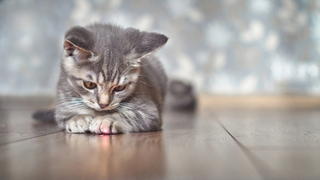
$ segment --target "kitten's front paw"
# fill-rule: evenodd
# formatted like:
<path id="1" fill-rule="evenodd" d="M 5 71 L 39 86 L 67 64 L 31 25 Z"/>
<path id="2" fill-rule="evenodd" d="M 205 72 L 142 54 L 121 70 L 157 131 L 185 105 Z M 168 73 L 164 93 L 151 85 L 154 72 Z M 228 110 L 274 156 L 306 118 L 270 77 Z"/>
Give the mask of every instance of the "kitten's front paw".
<path id="1" fill-rule="evenodd" d="M 98 116 L 92 121 L 89 127 L 90 132 L 98 134 L 117 134 L 124 133 L 124 129 L 122 128 L 123 126 L 121 122 L 115 121 L 109 118 L 102 116 Z"/>
<path id="2" fill-rule="evenodd" d="M 90 122 L 94 119 L 90 116 L 86 115 L 78 115 L 71 118 L 71 119 L 66 122 L 66 130 L 71 133 L 84 133 L 89 132 L 89 126 Z"/>

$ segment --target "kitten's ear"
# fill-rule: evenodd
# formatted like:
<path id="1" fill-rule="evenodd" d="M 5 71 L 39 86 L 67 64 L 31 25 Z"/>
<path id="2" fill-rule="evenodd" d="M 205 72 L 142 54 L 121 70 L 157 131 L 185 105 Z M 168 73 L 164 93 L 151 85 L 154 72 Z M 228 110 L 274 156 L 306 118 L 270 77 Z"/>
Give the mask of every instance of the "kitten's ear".
<path id="1" fill-rule="evenodd" d="M 82 27 L 77 26 L 72 28 L 67 32 L 65 36 L 64 46 L 64 52 L 66 56 L 72 56 L 75 60 L 78 63 L 82 63 L 88 61 L 92 61 L 96 58 L 94 58 L 94 53 L 89 49 L 92 49 L 93 44 L 93 40 L 89 31 Z"/>
<path id="2" fill-rule="evenodd" d="M 69 56 L 73 56 L 76 61 L 79 62 L 87 60 L 85 59 L 90 59 L 92 57 L 92 53 L 91 52 L 80 47 L 76 45 L 70 41 L 69 40 L 65 40 L 64 45 L 64 51 L 65 55 Z"/>
<path id="3" fill-rule="evenodd" d="M 129 54 L 130 57 L 136 59 L 140 59 L 145 57 L 153 53 L 165 45 L 168 40 L 168 38 L 164 35 L 156 33 L 144 32 L 140 32 L 139 40 L 137 44 L 135 45 L 133 49 Z"/>

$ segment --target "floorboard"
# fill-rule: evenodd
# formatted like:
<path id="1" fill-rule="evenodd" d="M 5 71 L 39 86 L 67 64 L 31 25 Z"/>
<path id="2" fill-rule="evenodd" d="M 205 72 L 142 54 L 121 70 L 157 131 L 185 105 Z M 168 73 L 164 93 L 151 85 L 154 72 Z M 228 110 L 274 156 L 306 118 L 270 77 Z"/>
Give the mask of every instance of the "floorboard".
<path id="1" fill-rule="evenodd" d="M 233 136 L 235 140 L 243 150 L 254 165 L 259 169 L 260 173 L 264 179 L 279 179 L 280 176 L 283 179 L 320 179 L 320 120 L 320 111 L 316 109 L 306 110 L 296 110 L 260 110 L 222 111 L 215 113 L 227 130 Z M 277 171 L 277 176 L 273 176 L 274 172 Z"/>
<path id="2" fill-rule="evenodd" d="M 37 109 L 11 109 L 9 110 L 0 110 L 0 146 L 6 144 L 19 141 L 41 136 L 54 133 L 61 131 L 55 124 L 45 124 L 37 122 L 36 121 L 32 119 L 32 113 Z"/>
<path id="3" fill-rule="evenodd" d="M 112 179 L 266 179 L 319 179 L 320 173 L 320 111 L 316 109 L 279 109 L 223 109 L 207 111 L 185 112 L 166 111 L 163 116 L 164 122 L 163 131 L 116 135 L 70 134 L 59 130 L 55 125 L 35 122 L 31 117 L 36 108 L 0 108 L 0 179 Z"/>

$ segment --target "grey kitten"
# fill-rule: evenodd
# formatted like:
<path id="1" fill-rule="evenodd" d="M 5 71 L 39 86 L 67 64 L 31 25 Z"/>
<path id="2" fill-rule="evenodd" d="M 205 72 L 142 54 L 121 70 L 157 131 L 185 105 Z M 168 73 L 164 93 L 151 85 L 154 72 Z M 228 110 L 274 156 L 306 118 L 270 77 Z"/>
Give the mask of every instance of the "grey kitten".
<path id="1" fill-rule="evenodd" d="M 142 32 L 136 29 L 130 28 L 123 28 L 110 24 L 93 24 L 85 27 L 81 27 L 77 26 L 72 28 L 65 34 L 64 49 L 61 62 L 61 71 L 57 89 L 57 96 L 55 108 L 55 119 L 59 126 L 64 127 L 69 133 L 82 133 L 89 132 L 99 134 L 110 134 L 127 133 L 147 131 L 156 131 L 161 129 L 162 121 L 161 115 L 163 107 L 163 103 L 167 86 L 167 78 L 161 65 L 157 59 L 150 55 L 154 52 L 162 47 L 167 42 L 168 38 L 162 34 L 147 32 Z"/>

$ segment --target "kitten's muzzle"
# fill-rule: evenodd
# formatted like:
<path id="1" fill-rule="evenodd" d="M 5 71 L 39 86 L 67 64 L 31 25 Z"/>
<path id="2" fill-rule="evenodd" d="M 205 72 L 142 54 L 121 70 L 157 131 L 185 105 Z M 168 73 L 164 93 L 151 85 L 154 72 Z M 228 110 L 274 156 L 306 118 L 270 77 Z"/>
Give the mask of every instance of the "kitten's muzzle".
<path id="1" fill-rule="evenodd" d="M 112 110 L 118 107 L 119 105 L 119 103 L 114 103 L 116 104 L 102 104 L 102 107 L 99 103 L 98 106 L 99 104 L 100 108 L 97 107 L 93 108 L 94 110 L 99 111 L 103 111 Z"/>

